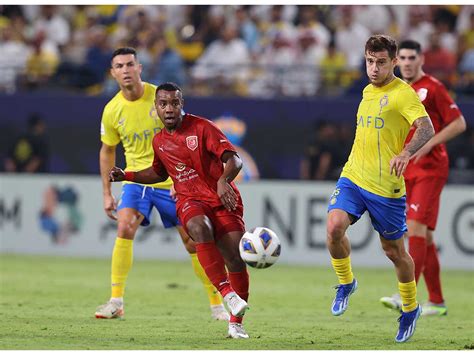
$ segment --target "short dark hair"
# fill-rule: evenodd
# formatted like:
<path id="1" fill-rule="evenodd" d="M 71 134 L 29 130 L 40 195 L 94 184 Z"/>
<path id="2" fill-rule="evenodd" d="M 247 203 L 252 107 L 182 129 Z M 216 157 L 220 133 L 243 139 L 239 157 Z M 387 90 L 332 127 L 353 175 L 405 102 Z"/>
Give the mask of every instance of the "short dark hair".
<path id="1" fill-rule="evenodd" d="M 379 52 L 387 50 L 388 54 L 391 59 L 395 58 L 397 53 L 397 42 L 391 37 L 387 35 L 382 35 L 374 35 L 369 38 L 366 43 L 365 48 L 365 53 L 370 53 Z"/>
<path id="2" fill-rule="evenodd" d="M 113 53 L 111 59 L 111 63 L 115 57 L 119 55 L 125 55 L 130 54 L 134 55 L 135 58 L 137 58 L 136 50 L 134 48 L 130 47 L 123 47 L 116 49 Z"/>
<path id="3" fill-rule="evenodd" d="M 412 40 L 408 39 L 401 42 L 398 47 L 398 51 L 400 51 L 402 49 L 410 49 L 415 50 L 419 55 L 421 52 L 421 47 L 420 43 L 414 40 Z"/>
<path id="4" fill-rule="evenodd" d="M 159 90 L 170 91 L 178 91 L 182 93 L 182 91 L 180 87 L 176 84 L 172 82 L 166 82 L 161 84 L 156 88 L 155 95 L 155 97 Z"/>

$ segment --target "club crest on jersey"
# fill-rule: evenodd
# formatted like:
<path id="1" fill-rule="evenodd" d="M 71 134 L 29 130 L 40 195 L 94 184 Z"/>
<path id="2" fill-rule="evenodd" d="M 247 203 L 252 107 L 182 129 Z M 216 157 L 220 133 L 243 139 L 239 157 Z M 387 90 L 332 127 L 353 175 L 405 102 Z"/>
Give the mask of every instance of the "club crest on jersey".
<path id="1" fill-rule="evenodd" d="M 189 136 L 187 137 L 186 138 L 186 144 L 189 149 L 193 151 L 197 149 L 198 145 L 198 140 L 197 136 Z"/>
<path id="2" fill-rule="evenodd" d="M 388 97 L 389 96 L 385 95 L 380 99 L 379 103 L 380 107 L 380 110 L 387 105 L 388 105 L 389 99 L 388 101 Z"/>
<path id="3" fill-rule="evenodd" d="M 426 99 L 428 91 L 429 90 L 425 88 L 421 88 L 417 90 L 417 93 L 419 97 L 420 101 L 424 101 Z"/>

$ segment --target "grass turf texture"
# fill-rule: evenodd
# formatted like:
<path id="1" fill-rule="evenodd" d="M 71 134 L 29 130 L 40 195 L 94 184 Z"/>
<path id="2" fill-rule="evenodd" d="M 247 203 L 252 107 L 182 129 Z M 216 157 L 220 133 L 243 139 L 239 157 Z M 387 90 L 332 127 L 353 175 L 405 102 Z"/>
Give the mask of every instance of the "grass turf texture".
<path id="1" fill-rule="evenodd" d="M 384 309 L 379 302 L 379 297 L 393 294 L 397 285 L 393 269 L 364 269 L 353 264 L 360 289 L 351 297 L 349 308 L 344 315 L 337 317 L 331 316 L 330 307 L 335 292 L 331 288 L 337 281 L 330 267 L 298 267 L 278 264 L 267 270 L 250 270 L 251 284 L 250 307 L 244 323 L 251 338 L 247 340 L 226 339 L 227 324 L 223 322 L 211 320 L 207 299 L 201 285 L 193 273 L 190 262 L 172 262 L 135 260 L 127 286 L 124 320 L 103 320 L 94 318 L 95 307 L 109 299 L 110 260 L 30 256 L 0 255 L 0 349 L 186 349 L 314 349 L 379 349 L 472 349 L 474 341 L 474 304 L 471 299 L 474 292 L 474 272 L 446 271 L 442 275 L 449 312 L 447 317 L 420 318 L 415 335 L 406 344 L 395 344 L 394 339 L 398 325 L 398 313 Z M 426 300 L 425 286 L 420 283 L 419 300 Z"/>

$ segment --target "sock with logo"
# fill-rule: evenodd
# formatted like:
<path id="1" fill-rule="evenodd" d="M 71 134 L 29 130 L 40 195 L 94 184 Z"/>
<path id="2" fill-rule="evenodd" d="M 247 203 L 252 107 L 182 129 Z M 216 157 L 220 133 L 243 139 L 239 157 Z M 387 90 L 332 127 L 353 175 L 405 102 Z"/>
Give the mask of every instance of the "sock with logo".
<path id="1" fill-rule="evenodd" d="M 417 292 L 417 288 L 415 280 L 407 283 L 403 283 L 399 282 L 398 284 L 399 292 L 401 297 L 402 303 L 402 312 L 408 312 L 413 311 L 418 305 L 416 298 Z"/>
<path id="2" fill-rule="evenodd" d="M 440 270 L 440 266 L 438 254 L 437 249 L 435 243 L 430 244 L 432 245 L 428 245 L 424 268 L 423 273 L 428 291 L 429 295 L 429 301 L 436 304 L 440 304 L 444 303 L 441 285 Z"/>
<path id="3" fill-rule="evenodd" d="M 133 240 L 126 239 L 117 237 L 115 241 L 112 257 L 111 277 L 112 287 L 111 294 L 111 298 L 123 298 L 125 289 L 125 283 L 132 265 L 133 259 Z"/>
<path id="4" fill-rule="evenodd" d="M 238 272 L 229 272 L 229 279 L 232 287 L 235 291 L 243 300 L 248 301 L 249 293 L 249 276 L 246 268 L 244 271 Z M 230 317 L 230 323 L 242 323 L 243 317 L 236 317 L 231 314 Z"/>
<path id="5" fill-rule="evenodd" d="M 350 256 L 348 256 L 348 257 L 340 259 L 335 259 L 331 257 L 331 263 L 335 271 L 338 278 L 340 284 L 348 284 L 352 283 L 354 278 L 352 273 Z"/>
<path id="6" fill-rule="evenodd" d="M 409 249 L 409 253 L 414 261 L 415 269 L 415 281 L 418 282 L 420 276 L 423 271 L 427 250 L 426 238 L 419 236 L 410 236 L 408 241 Z"/>
<path id="7" fill-rule="evenodd" d="M 200 263 L 209 279 L 223 297 L 228 293 L 233 291 L 229 281 L 227 272 L 225 268 L 225 263 L 223 258 L 214 242 L 196 243 L 196 253 Z"/>
<path id="8" fill-rule="evenodd" d="M 222 304 L 221 298 L 218 291 L 210 281 L 205 272 L 199 261 L 196 253 L 191 253 L 193 254 L 189 254 L 191 258 L 193 268 L 196 275 L 202 283 L 207 293 L 209 300 L 211 306 L 219 305 Z"/>

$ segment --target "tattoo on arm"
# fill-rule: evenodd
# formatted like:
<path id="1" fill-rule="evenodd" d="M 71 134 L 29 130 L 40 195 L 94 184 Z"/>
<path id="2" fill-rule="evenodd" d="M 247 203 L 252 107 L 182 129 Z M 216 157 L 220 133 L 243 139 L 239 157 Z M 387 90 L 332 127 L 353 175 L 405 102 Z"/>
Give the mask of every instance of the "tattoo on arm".
<path id="1" fill-rule="evenodd" d="M 415 120 L 414 124 L 417 128 L 411 140 L 404 150 L 408 152 L 411 156 L 417 152 L 425 143 L 429 141 L 434 134 L 434 130 L 433 126 L 429 117 L 422 117 Z"/>

